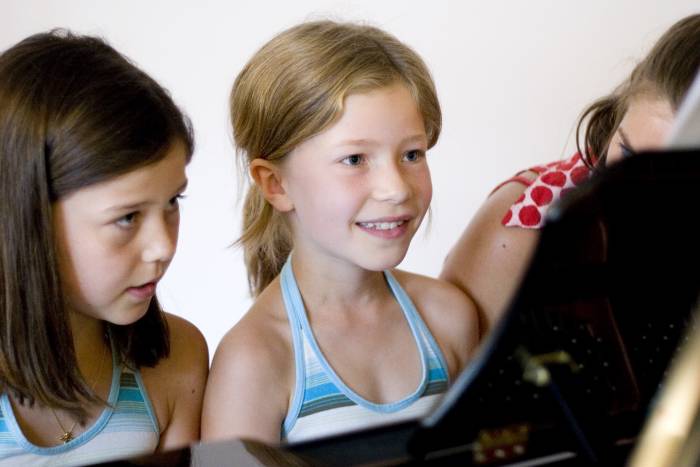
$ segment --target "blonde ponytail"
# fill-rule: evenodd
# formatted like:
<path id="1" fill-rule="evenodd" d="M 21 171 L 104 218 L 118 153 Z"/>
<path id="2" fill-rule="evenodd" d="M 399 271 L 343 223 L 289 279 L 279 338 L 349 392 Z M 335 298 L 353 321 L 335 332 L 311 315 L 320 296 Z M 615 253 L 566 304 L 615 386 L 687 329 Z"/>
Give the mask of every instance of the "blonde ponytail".
<path id="1" fill-rule="evenodd" d="M 237 243 L 243 246 L 245 263 L 248 273 L 249 288 L 252 295 L 257 296 L 280 272 L 292 248 L 291 234 L 286 221 L 281 213 L 277 211 L 266 201 L 257 185 L 251 184 L 244 202 L 243 215 L 243 232 Z"/>

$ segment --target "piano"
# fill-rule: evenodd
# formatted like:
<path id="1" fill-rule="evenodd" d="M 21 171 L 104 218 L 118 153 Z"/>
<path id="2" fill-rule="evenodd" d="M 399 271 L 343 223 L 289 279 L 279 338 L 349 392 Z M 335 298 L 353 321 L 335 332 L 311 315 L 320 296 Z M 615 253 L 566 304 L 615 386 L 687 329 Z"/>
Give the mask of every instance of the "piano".
<path id="1" fill-rule="evenodd" d="M 478 354 L 452 385 L 433 412 L 420 419 L 279 447 L 243 440 L 198 444 L 182 450 L 102 464 L 107 465 L 196 466 L 418 465 L 624 465 L 630 458 L 676 355 L 697 327 L 700 279 L 700 150 L 674 150 L 661 153 L 645 153 L 625 160 L 590 180 L 551 211 L 530 265 L 505 315 L 481 346 Z M 695 426 L 700 425 L 700 415 L 695 414 Z"/>

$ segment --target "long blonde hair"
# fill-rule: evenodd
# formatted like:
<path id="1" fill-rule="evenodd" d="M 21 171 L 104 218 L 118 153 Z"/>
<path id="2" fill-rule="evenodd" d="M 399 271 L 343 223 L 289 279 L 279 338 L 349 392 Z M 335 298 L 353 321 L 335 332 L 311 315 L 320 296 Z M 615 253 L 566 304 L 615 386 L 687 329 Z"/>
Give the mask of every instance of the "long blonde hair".
<path id="1" fill-rule="evenodd" d="M 231 94 L 230 105 L 234 139 L 241 169 L 246 172 L 250 162 L 257 158 L 278 162 L 301 143 L 325 130 L 340 118 L 347 95 L 378 89 L 398 82 L 407 86 L 415 100 L 423 118 L 429 148 L 436 144 L 441 128 L 441 112 L 434 84 L 425 63 L 412 49 L 391 35 L 375 27 L 329 21 L 315 21 L 301 24 L 284 31 L 265 44 L 252 58 L 236 78 Z M 283 215 L 271 206 L 254 183 L 250 183 L 244 202 L 242 235 L 237 242 L 243 246 L 251 293 L 256 296 L 278 275 L 293 246 L 290 230 Z"/>

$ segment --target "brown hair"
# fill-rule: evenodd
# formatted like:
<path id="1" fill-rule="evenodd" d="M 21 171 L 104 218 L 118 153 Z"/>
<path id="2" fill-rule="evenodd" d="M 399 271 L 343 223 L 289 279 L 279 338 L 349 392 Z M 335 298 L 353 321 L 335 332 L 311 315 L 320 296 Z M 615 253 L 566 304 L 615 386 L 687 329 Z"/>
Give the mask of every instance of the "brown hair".
<path id="1" fill-rule="evenodd" d="M 252 58 L 237 77 L 233 86 L 230 102 L 233 133 L 242 171 L 247 171 L 248 164 L 257 157 L 276 162 L 283 158 L 302 142 L 326 129 L 341 117 L 345 98 L 352 93 L 366 92 L 399 82 L 407 86 L 415 99 L 424 121 L 429 148 L 436 144 L 441 128 L 441 112 L 434 84 L 426 65 L 413 50 L 388 33 L 372 26 L 324 21 L 302 23 L 281 33 L 264 45 Z M 243 214 L 243 231 L 238 243 L 243 245 L 251 292 L 257 296 L 278 274 L 292 247 L 291 234 L 283 216 L 266 201 L 257 186 L 251 183 L 245 199 Z"/>
<path id="2" fill-rule="evenodd" d="M 20 399 L 70 411 L 80 418 L 85 416 L 84 403 L 99 400 L 83 379 L 78 369 L 58 269 L 52 222 L 52 203 L 79 189 L 159 161 L 175 141 L 184 145 L 189 160 L 193 151 L 192 127 L 164 89 L 101 39 L 57 30 L 29 37 L 0 54 L 0 229 L 0 392 L 12 391 Z M 114 345 L 124 360 L 136 366 L 153 365 L 169 353 L 169 334 L 160 306 L 154 297 L 144 318 L 128 326 L 108 326 Z"/>
<path id="3" fill-rule="evenodd" d="M 577 125 L 577 146 L 589 166 L 593 167 L 599 164 L 604 164 L 607 154 L 607 148 L 625 113 L 631 99 L 642 94 L 646 94 L 667 100 L 675 112 L 700 69 L 700 13 L 687 17 L 675 23 L 660 37 L 646 57 L 635 67 L 630 76 L 609 95 L 598 100 L 585 109 Z M 579 143 L 581 133 L 585 127 L 583 139 L 583 152 Z"/>

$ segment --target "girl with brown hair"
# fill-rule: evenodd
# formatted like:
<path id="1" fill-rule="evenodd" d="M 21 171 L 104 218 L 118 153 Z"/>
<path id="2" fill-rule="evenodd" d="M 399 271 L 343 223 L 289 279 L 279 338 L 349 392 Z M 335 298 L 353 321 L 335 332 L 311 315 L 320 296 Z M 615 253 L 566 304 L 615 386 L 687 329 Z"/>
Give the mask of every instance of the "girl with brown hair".
<path id="1" fill-rule="evenodd" d="M 534 250 L 547 210 L 570 190 L 583 182 L 598 169 L 641 150 L 661 148 L 670 129 L 674 115 L 700 68 L 700 15 L 695 14 L 678 21 L 658 40 L 649 53 L 634 69 L 630 76 L 609 95 L 602 98 L 585 109 L 578 123 L 577 136 L 583 133 L 583 143 L 576 154 L 569 159 L 541 165 L 522 172 L 497 187 L 471 221 L 445 261 L 440 277 L 455 284 L 474 299 L 479 309 L 482 335 L 492 328 L 508 304 Z"/>
<path id="2" fill-rule="evenodd" d="M 164 89 L 102 40 L 59 30 L 29 37 L 0 54 L 0 333 L 0 464 L 21 465 L 43 464 L 78 465 L 181 446 L 198 439 L 201 403 L 208 362 L 205 340 L 193 325 L 161 310 L 154 293 L 175 252 L 179 225 L 179 201 L 186 184 L 185 167 L 194 151 L 191 126 Z"/>

